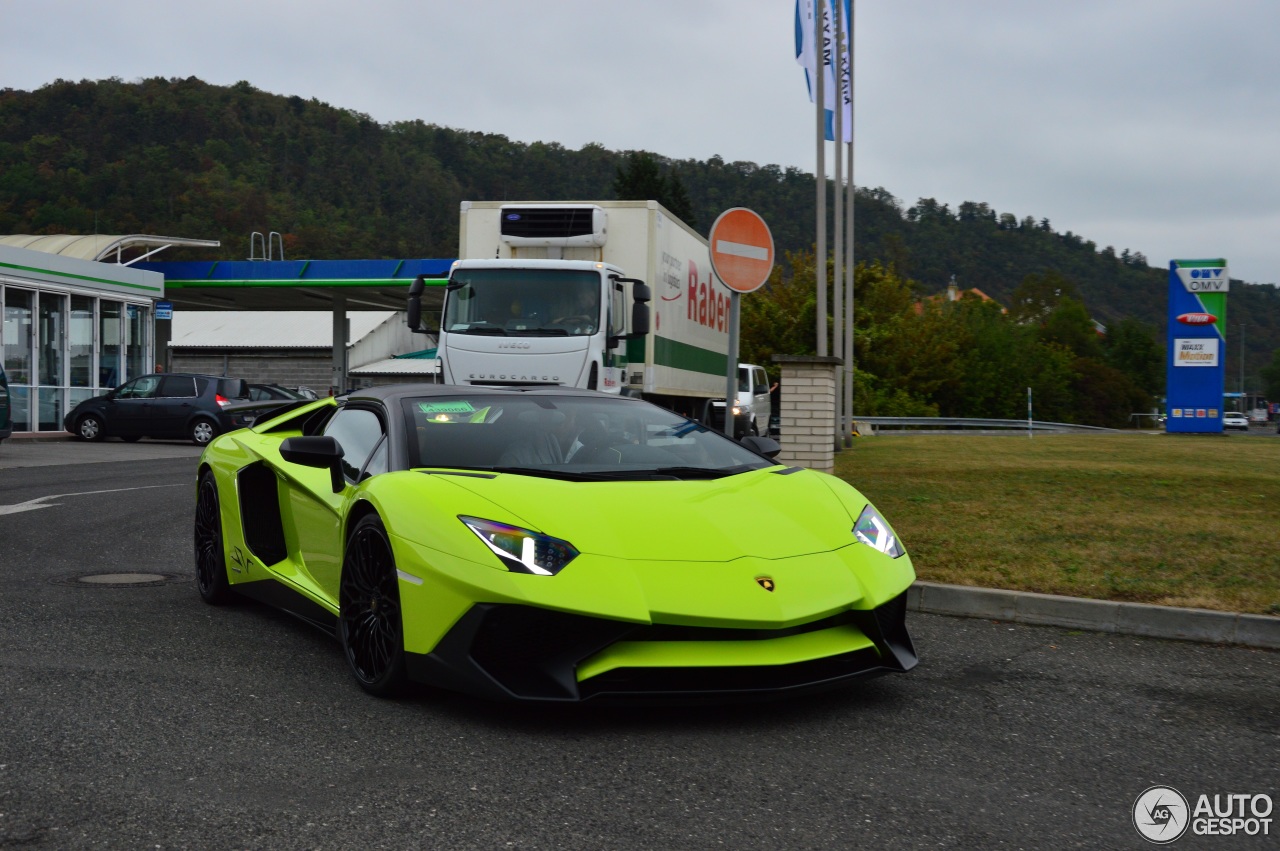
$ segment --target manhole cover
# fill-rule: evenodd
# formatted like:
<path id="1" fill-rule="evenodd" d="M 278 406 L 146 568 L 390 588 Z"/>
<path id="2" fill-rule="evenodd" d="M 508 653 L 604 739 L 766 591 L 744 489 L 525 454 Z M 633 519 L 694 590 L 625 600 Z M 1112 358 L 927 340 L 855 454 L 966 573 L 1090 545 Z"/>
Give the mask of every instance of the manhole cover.
<path id="1" fill-rule="evenodd" d="M 111 572 L 103 573 L 82 574 L 71 577 L 54 580 L 58 584 L 95 587 L 132 587 L 163 584 L 167 582 L 180 581 L 187 577 L 164 573 L 130 572 Z"/>

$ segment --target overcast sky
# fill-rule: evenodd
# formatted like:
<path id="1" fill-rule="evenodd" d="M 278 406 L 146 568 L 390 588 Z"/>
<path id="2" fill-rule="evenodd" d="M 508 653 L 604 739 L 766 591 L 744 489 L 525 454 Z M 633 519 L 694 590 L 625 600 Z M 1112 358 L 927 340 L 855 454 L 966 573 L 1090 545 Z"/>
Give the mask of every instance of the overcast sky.
<path id="1" fill-rule="evenodd" d="M 1175 258 L 1227 257 L 1233 276 L 1251 282 L 1280 282 L 1280 48 L 1280 2 L 1262 0 L 855 0 L 856 182 L 889 190 L 908 205 L 925 196 L 955 206 L 965 200 L 986 202 L 999 212 L 1046 219 L 1097 243 L 1141 252 L 1158 267 Z M 614 150 L 645 150 L 676 159 L 712 157 L 815 170 L 814 116 L 794 53 L 794 0 L 276 0 L 193 2 L 186 0 L 0 0 L 0 87 L 32 90 L 55 80 L 196 76 L 215 85 L 245 80 L 267 92 L 313 98 L 387 122 L 414 119 L 459 129 L 498 133 L 520 142 L 553 141 L 574 149 L 594 141 Z"/>

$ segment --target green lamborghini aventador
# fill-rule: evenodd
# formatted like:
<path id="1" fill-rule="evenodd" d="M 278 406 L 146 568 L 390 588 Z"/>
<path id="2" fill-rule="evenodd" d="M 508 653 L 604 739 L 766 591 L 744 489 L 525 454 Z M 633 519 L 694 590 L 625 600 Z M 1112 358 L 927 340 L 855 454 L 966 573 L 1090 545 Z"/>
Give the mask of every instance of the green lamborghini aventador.
<path id="1" fill-rule="evenodd" d="M 779 448 L 770 438 L 749 436 L 739 442 L 644 401 L 577 390 L 414 385 L 365 390 L 337 399 L 290 402 L 248 428 L 219 436 L 206 448 L 199 463 L 194 539 L 198 592 L 211 605 L 247 595 L 281 607 L 335 634 L 358 684 L 371 693 L 388 696 L 412 680 L 490 698 L 549 702 L 732 699 L 778 696 L 836 686 L 870 675 L 910 670 L 917 660 L 904 620 L 913 566 L 889 524 L 859 492 L 838 478 L 772 461 Z"/>

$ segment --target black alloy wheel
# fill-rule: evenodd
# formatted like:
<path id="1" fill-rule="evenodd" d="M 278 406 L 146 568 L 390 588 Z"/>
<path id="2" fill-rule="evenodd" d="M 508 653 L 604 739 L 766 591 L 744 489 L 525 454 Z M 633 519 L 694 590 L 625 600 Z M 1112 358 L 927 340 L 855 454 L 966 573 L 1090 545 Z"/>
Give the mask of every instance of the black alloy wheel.
<path id="1" fill-rule="evenodd" d="M 402 619 L 397 571 L 385 527 L 377 515 L 369 514 L 357 523 L 347 541 L 339 592 L 339 637 L 349 666 L 357 681 L 365 691 L 378 696 L 392 696 L 401 692 L 406 682 Z"/>
<path id="2" fill-rule="evenodd" d="M 208 604 L 221 605 L 230 601 L 233 597 L 228 578 L 222 537 L 220 508 L 215 477 L 211 471 L 205 471 L 199 481 L 194 526 L 194 550 L 197 585 L 201 598 Z"/>

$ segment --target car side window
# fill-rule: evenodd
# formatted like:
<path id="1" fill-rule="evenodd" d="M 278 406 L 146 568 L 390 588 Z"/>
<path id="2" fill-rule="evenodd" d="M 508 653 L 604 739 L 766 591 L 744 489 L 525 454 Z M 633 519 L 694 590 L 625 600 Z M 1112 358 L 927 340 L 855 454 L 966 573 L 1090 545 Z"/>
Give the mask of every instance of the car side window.
<path id="1" fill-rule="evenodd" d="M 335 438 L 343 449 L 342 465 L 345 476 L 351 481 L 357 481 L 361 470 L 382 437 L 384 431 L 380 418 L 372 411 L 360 408 L 343 408 L 335 413 L 323 429 L 323 434 Z M 385 468 L 385 454 L 382 462 Z"/>
<path id="2" fill-rule="evenodd" d="M 126 399 L 131 398 L 150 398 L 155 396 L 160 382 L 160 376 L 149 375 L 138 378 L 123 385 L 116 394 L 116 398 Z"/>
<path id="3" fill-rule="evenodd" d="M 195 380 L 189 376 L 171 376 L 162 378 L 157 395 L 161 397 L 192 397 L 196 396 Z"/>
<path id="4" fill-rule="evenodd" d="M 388 440 L 382 439 L 374 451 L 365 465 L 361 479 L 362 480 L 387 471 L 387 451 Z"/>

